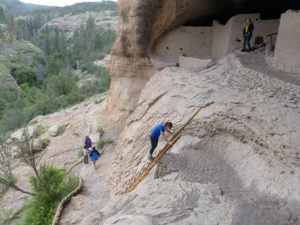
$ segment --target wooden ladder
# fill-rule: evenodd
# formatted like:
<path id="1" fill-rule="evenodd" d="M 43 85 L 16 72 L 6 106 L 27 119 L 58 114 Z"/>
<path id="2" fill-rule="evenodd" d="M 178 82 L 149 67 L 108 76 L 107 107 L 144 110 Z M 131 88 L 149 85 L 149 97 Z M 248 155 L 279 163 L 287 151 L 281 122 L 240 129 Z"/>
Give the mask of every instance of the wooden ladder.
<path id="1" fill-rule="evenodd" d="M 172 146 L 168 144 L 166 144 L 159 152 L 153 161 L 154 162 L 150 162 L 145 166 L 143 168 L 138 175 L 133 178 L 127 186 L 124 191 L 116 193 L 118 194 L 116 195 L 123 195 L 128 193 L 134 190 L 143 179 L 149 174 L 152 169 L 162 158 L 166 153 Z M 214 103 L 213 101 L 212 101 L 203 106 L 200 106 L 189 119 L 185 123 L 173 136 L 171 139 L 173 143 L 173 145 L 180 139 L 181 135 L 181 133 L 185 128 L 193 119 L 199 112 L 202 109 Z"/>

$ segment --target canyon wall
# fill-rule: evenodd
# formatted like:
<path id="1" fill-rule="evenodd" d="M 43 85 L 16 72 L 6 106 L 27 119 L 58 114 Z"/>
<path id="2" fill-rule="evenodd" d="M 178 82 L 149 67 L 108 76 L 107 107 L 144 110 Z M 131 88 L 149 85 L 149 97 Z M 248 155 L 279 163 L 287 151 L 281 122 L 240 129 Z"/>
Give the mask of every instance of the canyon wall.
<path id="1" fill-rule="evenodd" d="M 136 103 L 142 89 L 151 76 L 161 68 L 155 68 L 149 57 L 149 49 L 151 49 L 154 42 L 164 33 L 169 29 L 186 21 L 194 19 L 201 14 L 206 15 L 208 10 L 211 5 L 210 1 L 206 0 L 198 1 L 194 0 L 190 1 L 171 0 L 157 1 L 153 0 L 145 1 L 120 0 L 118 3 L 120 19 L 119 20 L 119 32 L 116 40 L 111 52 L 111 62 L 110 66 L 111 80 L 111 86 L 109 92 L 108 109 L 112 119 L 117 120 L 128 116 L 136 106 Z"/>

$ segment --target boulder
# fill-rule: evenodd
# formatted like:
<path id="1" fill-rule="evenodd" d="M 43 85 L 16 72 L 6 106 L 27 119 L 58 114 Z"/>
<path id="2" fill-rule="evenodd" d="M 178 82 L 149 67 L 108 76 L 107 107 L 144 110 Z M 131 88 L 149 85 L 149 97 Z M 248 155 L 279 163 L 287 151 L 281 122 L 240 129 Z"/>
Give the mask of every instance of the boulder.
<path id="1" fill-rule="evenodd" d="M 12 134 L 11 133 L 11 137 L 10 137 L 13 143 L 14 142 L 18 142 L 22 140 L 23 139 L 24 129 L 25 128 L 22 128 L 18 130 Z M 32 127 L 29 127 L 27 128 L 28 130 L 29 137 L 33 137 L 34 131 Z"/>
<path id="2" fill-rule="evenodd" d="M 42 151 L 44 148 L 44 144 L 42 140 L 38 138 L 36 139 L 34 139 L 32 147 L 33 152 L 36 152 L 34 153 Z"/>
<path id="3" fill-rule="evenodd" d="M 53 125 L 55 126 L 50 127 L 48 131 L 50 136 L 55 137 L 59 135 L 59 130 L 57 125 Z"/>

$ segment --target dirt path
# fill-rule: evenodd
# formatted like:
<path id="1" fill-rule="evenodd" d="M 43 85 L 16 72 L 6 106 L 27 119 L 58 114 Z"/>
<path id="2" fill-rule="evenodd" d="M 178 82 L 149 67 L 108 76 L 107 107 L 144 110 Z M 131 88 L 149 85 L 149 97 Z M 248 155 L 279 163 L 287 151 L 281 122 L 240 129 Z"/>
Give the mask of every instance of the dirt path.
<path id="1" fill-rule="evenodd" d="M 295 73 L 290 73 L 278 70 L 277 70 L 273 67 L 272 67 L 268 61 L 268 57 L 265 55 L 265 51 L 257 50 L 250 53 L 238 53 L 237 56 L 240 60 L 243 65 L 248 68 L 253 70 L 264 74 L 284 81 L 293 84 L 300 86 L 300 78 L 299 74 Z"/>
<path id="2" fill-rule="evenodd" d="M 105 206 L 110 199 L 110 190 L 109 186 L 105 180 L 107 173 L 110 169 L 111 160 L 113 156 L 113 153 L 107 153 L 112 152 L 115 146 L 114 144 L 104 147 L 105 154 L 97 161 L 97 170 L 94 169 L 90 160 L 88 166 L 82 163 L 73 168 L 71 172 L 72 175 L 77 175 L 83 178 L 84 182 L 84 190 L 78 195 L 73 198 L 71 202 L 64 211 L 61 222 L 62 225 L 77 224 L 93 224 L 93 222 L 83 222 L 88 220 L 92 221 L 94 212 L 99 212 L 99 210 Z M 102 122 L 100 125 L 98 117 L 101 113 L 104 107 L 102 103 L 100 108 L 98 104 L 94 104 L 88 109 L 87 116 L 85 122 L 87 126 L 89 131 L 89 135 L 94 144 L 99 140 L 99 136 L 97 132 L 98 126 L 102 126 Z M 114 136 L 109 138 L 115 139 L 118 138 Z M 109 135 L 112 133 L 108 131 Z"/>

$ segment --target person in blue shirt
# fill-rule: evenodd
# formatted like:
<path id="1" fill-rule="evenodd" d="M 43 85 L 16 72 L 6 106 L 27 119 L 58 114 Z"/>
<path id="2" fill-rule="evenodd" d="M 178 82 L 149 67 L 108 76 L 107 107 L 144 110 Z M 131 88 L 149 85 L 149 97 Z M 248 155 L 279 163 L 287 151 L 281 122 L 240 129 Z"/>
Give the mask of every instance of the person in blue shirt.
<path id="1" fill-rule="evenodd" d="M 150 135 L 151 147 L 149 154 L 148 159 L 152 162 L 154 159 L 152 155 L 158 144 L 158 141 L 161 134 L 162 136 L 166 142 L 170 145 L 173 145 L 173 142 L 168 141 L 164 133 L 166 131 L 171 134 L 173 135 L 173 133 L 169 130 L 171 129 L 173 125 L 172 122 L 164 122 L 166 123 L 161 123 L 156 126 L 152 131 Z"/>
<path id="2" fill-rule="evenodd" d="M 94 147 L 92 147 L 92 151 L 90 153 L 91 160 L 93 163 L 93 165 L 96 171 L 96 160 L 97 162 L 99 155 L 100 157 L 100 154 L 96 148 Z"/>

